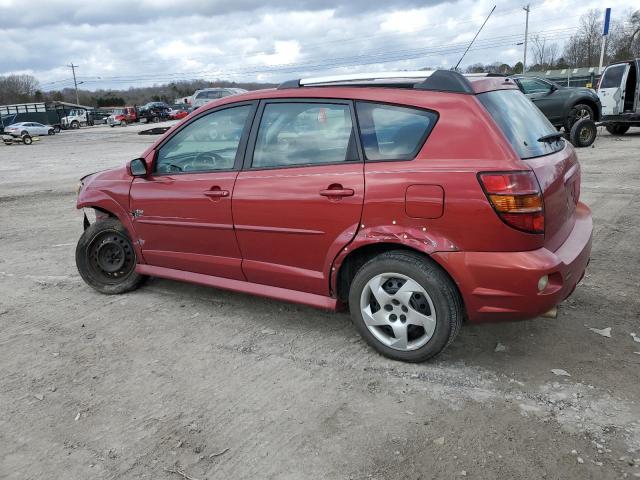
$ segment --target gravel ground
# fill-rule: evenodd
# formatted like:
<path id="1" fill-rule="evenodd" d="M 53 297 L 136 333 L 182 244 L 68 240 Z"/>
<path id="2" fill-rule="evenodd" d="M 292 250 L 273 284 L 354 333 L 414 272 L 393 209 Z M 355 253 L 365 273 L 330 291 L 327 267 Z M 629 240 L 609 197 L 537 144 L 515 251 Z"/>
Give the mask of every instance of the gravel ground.
<path id="1" fill-rule="evenodd" d="M 466 325 L 455 343 L 435 361 L 412 366 L 380 358 L 357 336 L 346 314 L 332 314 L 300 306 L 154 278 L 138 291 L 117 297 L 102 296 L 83 284 L 75 268 L 74 247 L 82 229 L 81 213 L 74 209 L 76 180 L 86 173 L 119 165 L 139 155 L 153 138 L 134 134 L 145 126 L 121 128 L 95 127 L 45 138 L 31 146 L 0 147 L 0 479 L 177 479 L 184 473 L 195 479 L 447 479 L 451 478 L 522 479 L 607 479 L 640 477 L 640 346 L 630 334 L 640 334 L 640 249 L 640 129 L 616 139 L 602 130 L 594 147 L 578 151 L 583 168 L 582 199 L 594 209 L 595 231 L 592 260 L 584 281 L 559 310 L 559 318 L 506 324 Z M 589 330 L 612 327 L 610 339 Z"/>

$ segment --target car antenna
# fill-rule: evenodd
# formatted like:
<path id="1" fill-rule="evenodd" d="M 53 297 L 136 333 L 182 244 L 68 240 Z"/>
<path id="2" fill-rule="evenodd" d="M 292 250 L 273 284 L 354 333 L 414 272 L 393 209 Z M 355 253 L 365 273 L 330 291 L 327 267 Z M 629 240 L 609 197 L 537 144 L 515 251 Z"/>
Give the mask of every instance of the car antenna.
<path id="1" fill-rule="evenodd" d="M 464 52 L 456 65 L 453 70 L 457 71 L 458 67 L 468 51 L 476 39 L 483 28 L 494 11 L 496 7 L 496 5 L 495 4 L 487 17 L 470 43 Z"/>

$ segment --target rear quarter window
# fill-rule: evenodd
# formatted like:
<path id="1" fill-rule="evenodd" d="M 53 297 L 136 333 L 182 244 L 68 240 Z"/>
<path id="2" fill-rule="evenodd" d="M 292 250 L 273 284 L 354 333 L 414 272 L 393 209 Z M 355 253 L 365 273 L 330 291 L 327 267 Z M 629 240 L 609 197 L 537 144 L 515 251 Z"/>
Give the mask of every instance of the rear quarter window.
<path id="1" fill-rule="evenodd" d="M 558 133 L 556 129 L 536 106 L 519 90 L 498 90 L 479 94 L 477 97 L 497 124 L 520 158 L 525 159 L 537 157 L 557 152 L 564 148 L 564 140 L 559 136 L 552 139 L 539 141 L 542 137 Z"/>
<path id="2" fill-rule="evenodd" d="M 366 159 L 370 161 L 395 160 L 411 160 L 418 154 L 435 124 L 438 117 L 435 112 L 420 109 L 370 102 L 356 102 L 356 107 L 362 143 Z"/>

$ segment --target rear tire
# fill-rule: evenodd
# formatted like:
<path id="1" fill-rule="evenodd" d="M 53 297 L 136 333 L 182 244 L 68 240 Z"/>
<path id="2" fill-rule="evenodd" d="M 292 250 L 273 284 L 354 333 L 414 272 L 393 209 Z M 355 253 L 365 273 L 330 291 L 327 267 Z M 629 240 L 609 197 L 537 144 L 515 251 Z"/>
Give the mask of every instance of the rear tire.
<path id="1" fill-rule="evenodd" d="M 32 137 L 27 134 L 22 136 L 22 140 L 23 144 L 27 145 L 31 145 L 33 142 L 33 141 Z"/>
<path id="2" fill-rule="evenodd" d="M 589 119 L 581 119 L 574 124 L 570 132 L 570 141 L 575 147 L 582 148 L 592 145 L 597 135 L 597 128 L 594 122 Z"/>
<path id="3" fill-rule="evenodd" d="M 121 294 L 138 288 L 147 277 L 134 272 L 137 261 L 136 253 L 128 234 L 122 223 L 113 217 L 90 225 L 84 232 L 78 242 L 76 250 L 76 265 L 81 276 L 88 285 L 103 294 Z"/>
<path id="4" fill-rule="evenodd" d="M 630 126 L 630 125 L 621 124 L 617 124 L 613 123 L 615 124 L 609 124 L 605 127 L 608 132 L 612 135 L 619 136 L 623 135 L 629 130 Z"/>
<path id="5" fill-rule="evenodd" d="M 575 123 L 583 119 L 589 119 L 593 120 L 594 116 L 593 109 L 589 106 L 585 104 L 577 104 L 571 108 L 565 122 L 565 130 L 568 134 Z"/>
<path id="6" fill-rule="evenodd" d="M 27 136 L 29 135 L 28 131 L 24 130 L 25 131 L 22 131 L 20 135 L 23 136 L 21 137 Z"/>
<path id="7" fill-rule="evenodd" d="M 55 133 L 54 129 L 49 129 L 48 131 L 48 135 L 50 136 L 55 135 Z"/>
<path id="8" fill-rule="evenodd" d="M 462 302 L 455 285 L 444 271 L 431 260 L 417 253 L 400 250 L 395 250 L 378 255 L 363 265 L 356 274 L 351 284 L 349 294 L 349 304 L 352 320 L 357 331 L 373 348 L 386 357 L 407 362 L 422 362 L 439 354 L 454 340 L 462 324 L 463 314 Z"/>

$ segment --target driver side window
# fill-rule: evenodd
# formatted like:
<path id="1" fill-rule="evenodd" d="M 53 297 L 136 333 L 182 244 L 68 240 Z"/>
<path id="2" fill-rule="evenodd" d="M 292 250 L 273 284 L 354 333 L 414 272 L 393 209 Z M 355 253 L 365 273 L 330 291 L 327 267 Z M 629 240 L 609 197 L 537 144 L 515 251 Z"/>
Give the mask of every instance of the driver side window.
<path id="1" fill-rule="evenodd" d="M 519 81 L 525 94 L 545 93 L 550 90 L 550 85 L 543 81 L 537 79 L 531 78 L 520 78 Z"/>
<path id="2" fill-rule="evenodd" d="M 239 144 L 251 108 L 249 104 L 213 112 L 197 119 L 171 137 L 158 151 L 154 172 L 160 174 L 192 172 L 200 172 L 233 169 Z"/>

